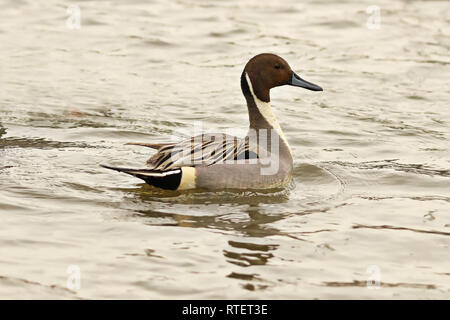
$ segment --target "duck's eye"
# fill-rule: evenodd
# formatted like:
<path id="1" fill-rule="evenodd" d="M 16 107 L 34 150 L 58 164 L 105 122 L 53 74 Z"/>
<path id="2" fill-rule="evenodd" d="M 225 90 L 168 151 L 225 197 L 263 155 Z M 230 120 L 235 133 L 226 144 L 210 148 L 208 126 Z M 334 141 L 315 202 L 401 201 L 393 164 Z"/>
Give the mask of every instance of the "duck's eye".
<path id="1" fill-rule="evenodd" d="M 276 69 L 280 69 L 281 68 L 280 65 L 277 64 L 273 67 Z"/>

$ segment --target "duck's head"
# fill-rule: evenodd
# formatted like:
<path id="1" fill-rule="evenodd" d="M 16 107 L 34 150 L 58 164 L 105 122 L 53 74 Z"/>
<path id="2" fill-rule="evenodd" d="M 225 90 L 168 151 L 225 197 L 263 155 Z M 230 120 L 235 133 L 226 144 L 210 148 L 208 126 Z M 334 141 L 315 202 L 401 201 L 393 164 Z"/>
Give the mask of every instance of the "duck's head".
<path id="1" fill-rule="evenodd" d="M 253 91 L 257 98 L 265 102 L 270 102 L 270 89 L 278 86 L 289 85 L 300 87 L 314 91 L 323 91 L 323 89 L 319 86 L 304 80 L 293 71 L 285 60 L 278 56 L 273 54 L 264 53 L 256 56 L 249 60 L 244 69 L 243 76 L 248 77 L 248 80 L 250 80 Z"/>

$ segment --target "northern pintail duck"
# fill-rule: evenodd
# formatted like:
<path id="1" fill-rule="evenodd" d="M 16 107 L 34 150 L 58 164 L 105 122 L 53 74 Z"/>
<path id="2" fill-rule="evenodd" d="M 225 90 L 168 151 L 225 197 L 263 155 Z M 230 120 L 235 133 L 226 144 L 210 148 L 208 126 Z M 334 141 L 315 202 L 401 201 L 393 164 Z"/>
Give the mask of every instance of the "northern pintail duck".
<path id="1" fill-rule="evenodd" d="M 275 54 L 259 54 L 248 61 L 241 75 L 241 88 L 247 103 L 250 126 L 247 136 L 243 138 L 239 138 L 225 134 L 202 134 L 177 143 L 128 143 L 148 147 L 158 150 L 147 162 L 147 168 L 143 169 L 122 168 L 107 166 L 103 167 L 132 175 L 143 180 L 148 184 L 159 188 L 173 190 L 183 190 L 196 188 L 213 190 L 222 189 L 264 189 L 284 187 L 291 180 L 293 169 L 293 159 L 290 146 L 272 110 L 270 103 L 270 89 L 279 86 L 288 85 L 300 87 L 315 91 L 322 91 L 322 88 L 301 78 L 293 71 L 285 60 Z"/>

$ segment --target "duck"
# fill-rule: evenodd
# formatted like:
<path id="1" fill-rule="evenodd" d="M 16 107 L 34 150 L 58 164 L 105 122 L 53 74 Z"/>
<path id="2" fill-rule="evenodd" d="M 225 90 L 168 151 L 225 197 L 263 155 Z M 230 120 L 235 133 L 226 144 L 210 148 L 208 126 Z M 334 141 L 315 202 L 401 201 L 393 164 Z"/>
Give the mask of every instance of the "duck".
<path id="1" fill-rule="evenodd" d="M 196 189 L 209 190 L 222 190 L 226 189 L 245 190 L 255 190 L 279 188 L 284 188 L 291 181 L 294 169 L 292 150 L 283 132 L 270 104 L 270 90 L 276 87 L 288 85 L 314 91 L 323 91 L 322 87 L 305 80 L 295 73 L 284 59 L 277 55 L 269 53 L 263 53 L 255 56 L 249 60 L 245 66 L 240 79 L 241 89 L 247 104 L 249 120 L 249 130 L 246 136 L 241 138 L 223 133 L 204 133 L 178 142 L 166 143 L 149 143 L 131 142 L 126 144 L 147 147 L 157 151 L 148 160 L 145 168 L 127 168 L 102 165 L 102 167 L 131 175 L 142 180 L 147 184 L 157 188 L 176 191 Z"/>

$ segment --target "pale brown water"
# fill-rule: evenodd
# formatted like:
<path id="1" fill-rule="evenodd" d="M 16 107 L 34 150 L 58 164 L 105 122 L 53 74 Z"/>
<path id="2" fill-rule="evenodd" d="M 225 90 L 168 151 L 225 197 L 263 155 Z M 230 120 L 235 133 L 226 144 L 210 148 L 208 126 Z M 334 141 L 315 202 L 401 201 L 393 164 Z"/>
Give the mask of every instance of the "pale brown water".
<path id="1" fill-rule="evenodd" d="M 81 28 L 72 30 L 66 27 L 68 1 L 0 0 L 0 298 L 232 298 L 299 299 L 324 298 L 450 298 L 450 107 L 450 1 L 287 1 L 283 2 L 241 1 L 77 1 L 81 9 Z M 247 60 L 261 51 L 281 54 L 302 77 L 324 87 L 321 93 L 285 87 L 272 90 L 273 105 L 295 156 L 295 179 L 289 189 L 274 193 L 179 193 L 155 191 L 135 178 L 103 169 L 98 164 L 141 166 L 152 151 L 122 144 L 129 141 L 169 141 L 174 136 L 180 139 L 192 133 L 195 120 L 200 120 L 208 131 L 219 132 L 232 128 L 245 132 L 248 119 L 238 79 Z M 375 4 L 381 7 L 381 24 L 379 30 L 366 28 L 367 6 Z M 81 272 L 81 288 L 66 288 L 68 266 L 77 265 Z M 380 270 L 381 289 L 370 289 L 365 285 L 372 265 Z"/>

